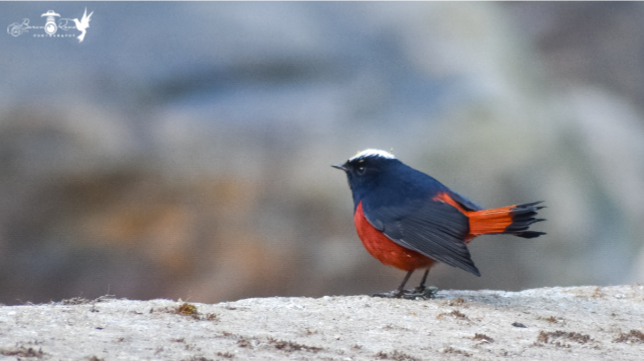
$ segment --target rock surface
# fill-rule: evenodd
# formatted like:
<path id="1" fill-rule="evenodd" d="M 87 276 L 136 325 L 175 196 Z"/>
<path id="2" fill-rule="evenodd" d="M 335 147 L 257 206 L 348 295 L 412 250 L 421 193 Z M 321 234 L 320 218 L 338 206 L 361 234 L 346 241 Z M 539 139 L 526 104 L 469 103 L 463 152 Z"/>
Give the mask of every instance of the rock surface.
<path id="1" fill-rule="evenodd" d="M 72 299 L 57 303 L 0 307 L 0 359 L 87 360 L 219 360 L 233 359 L 280 360 L 286 359 L 310 360 L 430 360 L 435 358 L 482 360 L 496 359 L 541 360 L 565 359 L 596 360 L 604 359 L 639 360 L 644 353 L 644 285 L 626 285 L 610 287 L 584 287 L 531 289 L 519 292 L 440 290 L 435 300 L 395 300 L 356 296 L 327 296 L 320 298 L 254 298 L 216 304 L 195 304 L 169 300 L 138 301 L 101 298 L 96 300 Z"/>

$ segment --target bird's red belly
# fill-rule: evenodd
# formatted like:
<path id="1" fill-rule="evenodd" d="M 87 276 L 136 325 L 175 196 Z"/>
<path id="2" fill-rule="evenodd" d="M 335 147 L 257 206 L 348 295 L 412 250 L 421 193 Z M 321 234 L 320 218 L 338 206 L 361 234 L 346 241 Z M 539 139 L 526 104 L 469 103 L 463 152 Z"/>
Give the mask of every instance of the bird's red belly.
<path id="1" fill-rule="evenodd" d="M 422 268 L 427 268 L 432 266 L 435 261 L 417 252 L 406 248 L 394 242 L 372 226 L 365 217 L 362 208 L 362 203 L 359 203 L 354 216 L 354 222 L 359 236 L 364 246 L 370 254 L 384 264 L 406 271 Z"/>

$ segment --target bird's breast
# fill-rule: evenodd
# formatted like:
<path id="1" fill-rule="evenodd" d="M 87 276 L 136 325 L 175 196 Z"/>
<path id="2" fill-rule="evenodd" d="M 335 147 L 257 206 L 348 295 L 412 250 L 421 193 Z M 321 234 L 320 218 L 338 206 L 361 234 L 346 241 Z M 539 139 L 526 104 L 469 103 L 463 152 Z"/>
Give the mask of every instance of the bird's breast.
<path id="1" fill-rule="evenodd" d="M 354 221 L 358 235 L 367 251 L 375 258 L 384 264 L 406 271 L 421 268 L 433 266 L 434 260 L 415 251 L 404 247 L 391 240 L 384 234 L 375 228 L 365 217 L 361 201 L 356 208 L 354 216 Z"/>

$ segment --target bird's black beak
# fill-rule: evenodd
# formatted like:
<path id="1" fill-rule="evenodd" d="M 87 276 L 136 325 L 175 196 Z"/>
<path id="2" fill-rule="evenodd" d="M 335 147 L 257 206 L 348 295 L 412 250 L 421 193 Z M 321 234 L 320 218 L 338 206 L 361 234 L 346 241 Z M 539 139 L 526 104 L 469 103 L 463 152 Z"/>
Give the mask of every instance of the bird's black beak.
<path id="1" fill-rule="evenodd" d="M 342 164 L 333 164 L 335 165 L 330 165 L 334 168 L 342 170 L 346 172 L 348 169 Z"/>

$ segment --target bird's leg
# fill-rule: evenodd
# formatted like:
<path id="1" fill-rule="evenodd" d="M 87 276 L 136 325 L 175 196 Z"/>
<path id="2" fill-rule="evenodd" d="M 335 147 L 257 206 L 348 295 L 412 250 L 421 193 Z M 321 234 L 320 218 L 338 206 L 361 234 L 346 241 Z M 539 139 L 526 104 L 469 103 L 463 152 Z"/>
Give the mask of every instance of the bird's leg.
<path id="1" fill-rule="evenodd" d="M 425 272 L 423 276 L 419 286 L 411 290 L 406 291 L 403 297 L 409 299 L 417 299 L 415 298 L 429 299 L 434 298 L 436 293 L 438 290 L 435 286 L 426 287 L 425 285 L 429 271 L 429 267 Z"/>
<path id="2" fill-rule="evenodd" d="M 414 271 L 414 269 L 408 271 L 402 282 L 396 291 L 387 293 L 380 293 L 372 295 L 372 297 L 394 298 L 400 298 L 403 296 L 404 292 L 404 287 L 407 282 Z"/>
<path id="3" fill-rule="evenodd" d="M 406 275 L 397 290 L 387 293 L 381 293 L 372 295 L 372 297 L 394 298 L 417 299 L 429 299 L 434 298 L 436 293 L 438 290 L 435 286 L 426 287 L 425 285 L 429 271 L 429 267 L 425 272 L 422 278 L 421 282 L 419 286 L 413 289 L 408 290 L 404 290 L 404 287 L 414 271 L 415 270 L 410 270 Z"/>
<path id="4" fill-rule="evenodd" d="M 409 271 L 408 272 L 402 282 L 394 294 L 393 294 L 395 298 L 400 298 L 404 293 L 404 287 L 407 282 L 414 271 L 414 269 L 413 269 Z"/>
<path id="5" fill-rule="evenodd" d="M 426 289 L 425 285 L 429 271 L 429 267 L 425 272 L 421 280 L 420 285 L 414 290 L 418 293 L 422 293 Z"/>
<path id="6" fill-rule="evenodd" d="M 408 299 L 415 299 L 419 298 L 424 299 L 429 299 L 434 298 L 436 293 L 438 290 L 435 286 L 426 287 L 425 285 L 429 271 L 429 267 L 425 272 L 423 276 L 419 286 L 413 289 L 405 291 L 402 297 Z"/>

